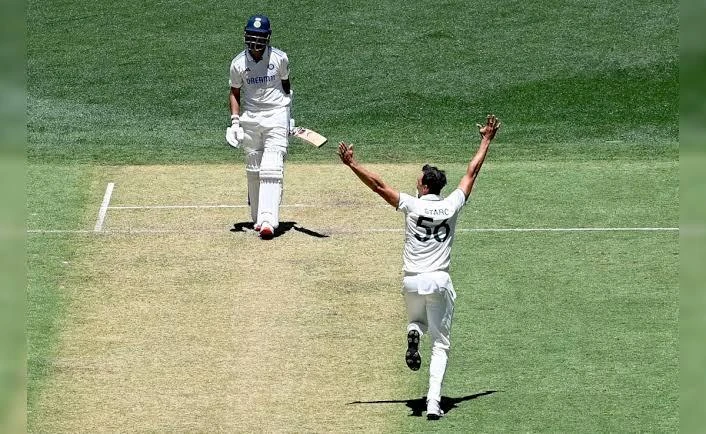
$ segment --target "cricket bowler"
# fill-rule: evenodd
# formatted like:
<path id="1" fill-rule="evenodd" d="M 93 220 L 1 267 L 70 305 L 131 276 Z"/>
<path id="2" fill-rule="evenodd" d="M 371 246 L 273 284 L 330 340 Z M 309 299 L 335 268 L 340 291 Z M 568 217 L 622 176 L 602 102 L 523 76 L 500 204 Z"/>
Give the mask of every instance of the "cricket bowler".
<path id="1" fill-rule="evenodd" d="M 450 346 L 450 334 L 456 295 L 449 272 L 451 249 L 454 238 L 458 215 L 468 199 L 493 139 L 501 124 L 494 115 L 488 115 L 485 125 L 477 125 L 481 136 L 481 142 L 457 188 L 445 198 L 440 195 L 447 181 L 444 172 L 430 165 L 424 165 L 417 181 L 417 197 L 402 193 L 385 183 L 378 174 L 371 172 L 356 161 L 352 145 L 341 142 L 338 149 L 339 159 L 357 175 L 359 179 L 391 205 L 405 214 L 406 229 L 403 256 L 403 269 L 404 273 L 402 291 L 405 299 L 408 318 L 405 360 L 408 367 L 415 372 L 420 369 L 422 360 L 419 349 L 420 340 L 424 333 L 430 333 L 431 353 L 427 399 L 427 419 L 436 420 L 444 415 L 440 406 L 442 382 L 445 374 Z"/>

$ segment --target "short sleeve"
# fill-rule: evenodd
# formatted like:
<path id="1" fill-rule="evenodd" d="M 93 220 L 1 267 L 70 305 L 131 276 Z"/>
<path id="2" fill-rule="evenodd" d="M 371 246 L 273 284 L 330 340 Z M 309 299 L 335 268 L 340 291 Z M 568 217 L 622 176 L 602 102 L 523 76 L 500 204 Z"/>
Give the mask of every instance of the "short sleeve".
<path id="1" fill-rule="evenodd" d="M 460 210 L 464 206 L 466 202 L 466 198 L 464 192 L 460 189 L 456 189 L 446 198 L 451 204 L 456 211 Z"/>
<path id="2" fill-rule="evenodd" d="M 243 84 L 242 77 L 240 73 L 237 69 L 235 60 L 231 63 L 230 70 L 229 83 L 230 87 L 235 88 L 241 88 Z"/>
<path id="3" fill-rule="evenodd" d="M 408 213 L 413 200 L 413 197 L 405 193 L 400 192 L 399 197 L 399 203 L 397 207 L 397 210 L 406 213 L 404 214 Z"/>

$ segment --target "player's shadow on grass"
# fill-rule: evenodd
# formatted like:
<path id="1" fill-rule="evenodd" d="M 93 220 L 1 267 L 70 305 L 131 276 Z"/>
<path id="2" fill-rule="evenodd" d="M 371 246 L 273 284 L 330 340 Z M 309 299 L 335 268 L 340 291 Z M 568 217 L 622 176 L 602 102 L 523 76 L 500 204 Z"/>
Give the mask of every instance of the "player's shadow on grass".
<path id="1" fill-rule="evenodd" d="M 412 412 L 409 416 L 421 417 L 426 408 L 426 396 L 421 398 L 405 400 L 389 400 L 367 401 L 356 401 L 348 403 L 347 405 L 356 404 L 383 404 L 404 403 Z M 440 407 L 446 415 L 452 410 L 458 407 L 459 403 L 472 400 L 480 397 L 498 392 L 497 390 L 489 390 L 487 391 L 481 392 L 457 398 L 442 396 L 440 403 Z"/>
<path id="2" fill-rule="evenodd" d="M 280 222 L 279 227 L 275 231 L 273 238 L 279 237 L 292 230 L 317 238 L 326 238 L 330 235 L 322 234 L 317 232 L 303 227 L 297 226 L 297 222 L 289 221 L 284 222 Z M 254 231 L 254 224 L 251 222 L 236 222 L 230 230 L 232 232 L 243 232 Z"/>

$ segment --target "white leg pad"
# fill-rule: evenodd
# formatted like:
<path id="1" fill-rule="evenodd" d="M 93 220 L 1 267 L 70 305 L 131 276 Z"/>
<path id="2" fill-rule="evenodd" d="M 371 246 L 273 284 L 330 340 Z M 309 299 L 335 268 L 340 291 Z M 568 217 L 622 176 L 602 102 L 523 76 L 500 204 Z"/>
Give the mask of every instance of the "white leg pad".
<path id="1" fill-rule="evenodd" d="M 257 223 L 269 222 L 276 229 L 279 223 L 279 208 L 281 200 L 283 179 L 284 155 L 282 152 L 276 151 L 265 150 L 262 159 L 260 170 L 259 208 L 258 210 Z"/>
<path id="2" fill-rule="evenodd" d="M 250 206 L 251 218 L 254 223 L 257 223 L 258 209 L 259 200 L 260 180 L 259 171 L 252 171 L 246 169 L 248 185 L 248 202 Z"/>
<path id="3" fill-rule="evenodd" d="M 260 172 L 260 164 L 263 153 L 260 151 L 255 151 L 247 154 L 246 157 L 246 171 L 248 186 L 248 202 L 250 206 L 251 218 L 254 223 L 257 223 L 257 219 L 259 206 Z"/>

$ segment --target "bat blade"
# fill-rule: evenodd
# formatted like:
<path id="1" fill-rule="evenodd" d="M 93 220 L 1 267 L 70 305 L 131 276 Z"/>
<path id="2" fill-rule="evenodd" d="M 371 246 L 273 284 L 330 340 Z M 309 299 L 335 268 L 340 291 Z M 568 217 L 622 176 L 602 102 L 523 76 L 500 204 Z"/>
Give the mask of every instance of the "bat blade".
<path id="1" fill-rule="evenodd" d="M 308 128 L 299 127 L 294 130 L 293 136 L 297 137 L 302 140 L 318 148 L 327 142 L 327 138 L 320 134 Z"/>

